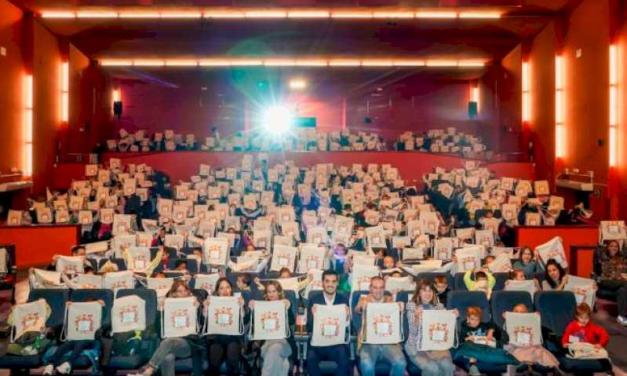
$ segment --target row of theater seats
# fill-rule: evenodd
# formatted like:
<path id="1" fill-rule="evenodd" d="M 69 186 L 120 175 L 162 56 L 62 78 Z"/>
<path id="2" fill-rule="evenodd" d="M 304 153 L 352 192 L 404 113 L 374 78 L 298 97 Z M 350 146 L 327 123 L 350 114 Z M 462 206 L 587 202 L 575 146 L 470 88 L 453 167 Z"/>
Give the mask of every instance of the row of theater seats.
<path id="1" fill-rule="evenodd" d="M 457 309 L 460 313 L 460 320 L 464 320 L 467 307 L 473 306 L 480 307 L 483 311 L 482 322 L 493 321 L 498 328 L 503 329 L 503 313 L 511 310 L 516 304 L 524 304 L 531 312 L 535 311 L 541 314 L 545 346 L 554 353 L 560 353 L 560 340 L 566 326 L 574 317 L 576 302 L 574 295 L 566 291 L 537 292 L 533 298 L 528 292 L 518 291 L 494 291 L 489 301 L 484 293 L 454 290 L 448 294 L 447 309 Z M 63 325 L 65 304 L 69 301 L 77 302 L 103 299 L 106 307 L 102 322 L 105 334 L 111 326 L 111 309 L 114 297 L 113 291 L 106 289 L 32 289 L 29 295 L 29 301 L 44 299 L 51 305 L 52 313 L 46 324 L 58 334 Z M 158 346 L 160 340 L 158 328 L 143 338 L 142 348 L 146 350 L 139 355 L 111 357 L 103 367 L 105 373 L 121 370 L 131 370 L 139 368 L 148 361 L 148 357 Z M 119 289 L 114 296 L 121 297 L 135 294 L 146 302 L 146 322 L 148 327 L 160 328 L 157 297 L 155 291 L 145 288 Z M 40 356 L 0 356 L 0 368 L 27 371 L 42 366 Z M 361 316 L 353 310 L 351 326 L 352 337 L 351 346 L 351 357 L 355 358 L 355 339 L 361 325 Z M 295 358 L 299 362 L 303 362 L 306 356 L 308 335 L 294 335 L 299 351 Z M 192 368 L 191 358 L 177 360 L 177 372 L 189 372 Z M 292 302 L 291 308 L 295 314 L 299 303 L 297 295 L 292 291 L 288 291 L 285 296 Z M 351 306 L 355 307 L 361 295 L 369 293 L 366 291 L 357 291 L 351 295 Z M 565 357 L 561 357 L 562 367 L 565 371 L 577 365 Z M 208 295 L 205 290 L 194 289 L 193 294 L 203 301 Z M 80 360 L 75 369 L 87 368 L 91 365 L 86 358 Z M 407 302 L 410 294 L 404 292 L 397 294 L 397 301 Z M 247 300 L 261 298 L 255 293 L 243 292 L 242 296 Z M 323 365 L 323 369 L 330 373 L 334 372 L 335 364 L 328 362 Z M 409 363 L 408 370 L 411 375 L 419 375 L 421 371 Z M 382 363 L 377 365 L 377 369 L 383 374 L 389 369 L 389 365 Z M 481 370 L 484 372 L 505 372 L 497 367 Z M 404 320 L 404 332 L 408 333 L 408 323 Z M 320 291 L 314 291 L 310 294 L 320 294 Z"/>

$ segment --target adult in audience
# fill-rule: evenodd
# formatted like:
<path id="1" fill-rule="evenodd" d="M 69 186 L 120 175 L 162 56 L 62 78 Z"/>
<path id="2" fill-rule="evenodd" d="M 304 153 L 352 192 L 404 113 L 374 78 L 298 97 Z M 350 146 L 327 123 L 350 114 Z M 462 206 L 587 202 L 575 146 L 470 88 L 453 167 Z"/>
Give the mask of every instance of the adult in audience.
<path id="1" fill-rule="evenodd" d="M 287 339 L 267 340 L 262 342 L 260 348 L 263 364 L 261 372 L 262 376 L 287 376 L 290 369 L 290 356 L 295 353 L 295 344 L 292 337 Z M 265 286 L 265 300 L 270 301 L 281 301 L 286 305 L 288 325 L 293 328 L 295 324 L 295 318 L 293 312 L 290 308 L 290 304 L 289 300 L 285 298 L 284 292 L 281 285 L 278 281 L 268 281 Z M 254 310 L 254 299 L 249 304 L 250 308 Z"/>
<path id="2" fill-rule="evenodd" d="M 149 361 L 148 364 L 138 375 L 148 376 L 153 375 L 158 369 L 163 376 L 175 376 L 175 363 L 176 359 L 192 357 L 195 375 L 201 366 L 201 360 L 198 352 L 199 344 L 199 340 L 197 335 L 191 335 L 186 337 L 176 337 L 163 339 Z M 188 286 L 184 281 L 175 280 L 172 285 L 170 290 L 167 295 L 168 298 L 183 298 L 192 296 L 192 292 Z M 198 305 L 200 310 L 200 303 Z"/>
<path id="3" fill-rule="evenodd" d="M 568 281 L 568 275 L 566 275 L 566 272 L 562 266 L 554 259 L 549 259 L 546 264 L 546 271 L 544 280 L 542 282 L 542 289 L 545 291 L 559 291 L 563 290 Z"/>
<path id="4" fill-rule="evenodd" d="M 518 254 L 518 258 L 512 263 L 512 268 L 518 270 L 522 270 L 525 276 L 525 278 L 530 279 L 534 278 L 535 274 L 544 271 L 544 268 L 541 262 L 535 259 L 534 254 L 531 248 L 525 246 L 521 248 Z"/>
<path id="5" fill-rule="evenodd" d="M 594 263 L 594 271 L 598 286 L 600 291 L 608 292 L 616 295 L 618 310 L 618 314 L 617 321 L 622 325 L 627 325 L 627 257 L 621 248 L 618 240 L 610 240 L 605 242 L 605 246 L 595 252 Z"/>
<path id="6" fill-rule="evenodd" d="M 405 372 L 406 362 L 401 345 L 399 344 L 391 344 L 379 345 L 363 343 L 363 327 L 358 336 L 358 344 L 360 361 L 359 362 L 360 371 L 362 376 L 374 376 L 376 363 L 379 361 L 386 361 L 390 366 L 390 376 L 403 376 Z M 356 313 L 362 315 L 362 326 L 366 324 L 364 312 L 367 311 L 368 303 L 389 303 L 394 301 L 391 295 L 385 295 L 385 282 L 382 277 L 376 276 L 371 278 L 368 295 L 361 295 L 360 299 L 355 308 Z M 403 303 L 398 303 L 401 307 L 402 312 Z"/>
<path id="7" fill-rule="evenodd" d="M 351 370 L 349 351 L 348 346 L 344 344 L 324 347 L 318 346 L 312 346 L 310 342 L 307 353 L 306 365 L 307 373 L 312 376 L 321 376 L 320 361 L 334 361 L 337 365 L 336 375 L 347 376 Z M 322 294 L 316 294 L 310 298 L 308 308 L 308 317 L 312 319 L 307 321 L 308 332 L 312 333 L 314 317 L 316 314 L 317 306 L 322 305 L 345 305 L 347 316 L 350 314 L 349 309 L 349 302 L 347 296 L 338 292 L 337 289 L 339 281 L 338 275 L 335 271 L 325 270 L 322 276 L 322 283 L 323 289 Z"/>
<path id="8" fill-rule="evenodd" d="M 242 371 L 241 367 L 245 364 L 242 360 L 243 336 L 237 335 L 214 335 L 209 338 L 208 356 L 209 362 L 209 372 L 216 375 L 220 374 L 220 369 L 223 361 L 226 361 L 227 370 L 227 374 L 232 375 L 237 375 Z M 233 296 L 233 287 L 230 282 L 226 277 L 221 277 L 216 283 L 213 296 L 226 297 Z M 244 299 L 240 296 L 239 301 L 241 306 L 244 307 Z M 244 321 L 247 321 L 248 312 L 247 308 L 244 313 L 245 315 Z M 208 305 L 211 297 L 206 300 Z"/>
<path id="9" fill-rule="evenodd" d="M 449 351 L 420 351 L 417 347 L 419 343 L 422 343 L 422 313 L 426 310 L 443 310 L 444 306 L 437 301 L 437 296 L 435 288 L 426 280 L 421 280 L 416 285 L 416 289 L 412 299 L 407 305 L 406 310 L 406 314 L 409 325 L 409 331 L 407 340 L 405 343 L 405 350 L 410 361 L 416 366 L 421 369 L 423 376 L 452 376 L 454 372 L 455 368 Z"/>

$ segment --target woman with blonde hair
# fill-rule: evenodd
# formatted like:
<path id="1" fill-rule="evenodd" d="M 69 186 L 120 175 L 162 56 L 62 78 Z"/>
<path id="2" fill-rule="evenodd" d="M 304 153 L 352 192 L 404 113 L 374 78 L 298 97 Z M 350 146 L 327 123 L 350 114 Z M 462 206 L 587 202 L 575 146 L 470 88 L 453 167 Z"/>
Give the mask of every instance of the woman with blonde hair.
<path id="1" fill-rule="evenodd" d="M 291 338 L 283 339 L 261 341 L 260 351 L 263 362 L 261 373 L 262 376 L 284 375 L 288 375 L 290 367 L 290 356 L 295 353 L 295 344 Z M 282 301 L 285 305 L 287 312 L 288 327 L 293 328 L 295 323 L 295 318 L 290 308 L 290 302 L 286 299 L 281 284 L 277 281 L 274 280 L 266 282 L 264 296 L 266 301 Z M 254 301 L 250 301 L 249 307 L 254 310 Z"/>

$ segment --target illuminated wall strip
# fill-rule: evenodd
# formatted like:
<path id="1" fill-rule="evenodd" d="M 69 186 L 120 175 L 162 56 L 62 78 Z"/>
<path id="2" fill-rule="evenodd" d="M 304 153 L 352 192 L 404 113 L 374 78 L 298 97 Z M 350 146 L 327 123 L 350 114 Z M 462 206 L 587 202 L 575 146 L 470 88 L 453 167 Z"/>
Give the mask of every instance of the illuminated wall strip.
<path id="1" fill-rule="evenodd" d="M 69 66 L 68 62 L 62 62 L 60 66 L 59 78 L 60 88 L 60 121 L 63 123 L 67 123 L 69 120 Z"/>
<path id="2" fill-rule="evenodd" d="M 609 78 L 610 76 L 609 85 L 609 166 L 613 167 L 617 166 L 618 160 L 618 143 L 619 111 L 619 66 L 618 47 L 615 45 L 611 45 L 609 51 Z"/>
<path id="3" fill-rule="evenodd" d="M 477 113 L 481 112 L 480 111 L 480 90 L 477 84 L 471 84 L 470 91 L 470 97 L 472 102 L 476 102 L 477 104 Z"/>
<path id="4" fill-rule="evenodd" d="M 23 114 L 22 137 L 23 149 L 22 168 L 22 172 L 25 177 L 29 177 L 32 176 L 33 159 L 33 75 L 25 75 L 23 79 Z"/>
<path id="5" fill-rule="evenodd" d="M 355 20 L 392 19 L 468 19 L 481 20 L 498 19 L 503 16 L 505 10 L 493 9 L 487 10 L 483 8 L 436 9 L 426 8 L 374 8 L 370 7 L 298 9 L 280 8 L 230 8 L 168 9 L 153 7 L 146 9 L 116 7 L 112 8 L 50 9 L 41 11 L 41 17 L 51 19 L 197 19 L 201 18 L 210 19 L 316 19 Z"/>
<path id="6" fill-rule="evenodd" d="M 487 62 L 483 60 L 473 59 L 453 60 L 431 59 L 423 60 L 419 59 L 369 58 L 330 58 L 326 59 L 313 57 L 293 58 L 276 57 L 270 58 L 245 58 L 213 57 L 212 58 L 190 59 L 168 59 L 164 58 L 136 59 L 112 59 L 104 58 L 99 61 L 103 67 L 129 67 L 133 66 L 140 67 L 230 67 L 253 66 L 282 67 L 398 67 L 430 67 L 453 68 L 483 68 Z"/>
<path id="7" fill-rule="evenodd" d="M 111 106 L 112 110 L 112 115 L 114 112 L 114 106 L 116 102 L 121 102 L 121 90 L 119 89 L 113 89 L 112 92 L 112 102 Z"/>
<path id="8" fill-rule="evenodd" d="M 530 91 L 531 81 L 530 63 L 527 61 L 522 63 L 522 123 L 529 123 L 531 120 L 531 95 Z"/>
<path id="9" fill-rule="evenodd" d="M 564 78 L 564 58 L 561 56 L 556 56 L 555 61 L 555 150 L 555 154 L 556 158 L 564 158 L 566 154 L 566 136 L 565 113 L 565 101 Z"/>

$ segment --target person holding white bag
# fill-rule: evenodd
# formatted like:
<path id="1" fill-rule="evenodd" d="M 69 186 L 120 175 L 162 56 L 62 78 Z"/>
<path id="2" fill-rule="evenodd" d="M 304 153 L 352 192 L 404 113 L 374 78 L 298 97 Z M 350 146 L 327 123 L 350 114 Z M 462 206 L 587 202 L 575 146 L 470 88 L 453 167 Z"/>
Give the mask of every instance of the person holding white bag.
<path id="1" fill-rule="evenodd" d="M 407 340 L 405 343 L 405 350 L 409 359 L 416 367 L 420 368 L 423 376 L 453 376 L 455 368 L 449 350 L 443 351 L 421 351 L 417 348 L 422 341 L 423 334 L 422 331 L 422 315 L 425 310 L 442 310 L 446 309 L 437 300 L 437 295 L 434 287 L 427 280 L 422 280 L 416 284 L 416 290 L 412 299 L 407 305 L 405 310 L 409 324 L 409 331 Z"/>
<path id="2" fill-rule="evenodd" d="M 306 363 L 307 373 L 312 376 L 321 376 L 320 362 L 324 360 L 328 360 L 336 362 L 337 366 L 336 375 L 343 376 L 347 376 L 352 369 L 350 361 L 349 350 L 348 345 L 344 343 L 326 346 L 315 346 L 312 344 L 308 347 Z M 307 329 L 309 333 L 313 333 L 313 325 L 317 311 L 320 306 L 345 306 L 346 316 L 350 316 L 348 296 L 337 292 L 339 280 L 338 274 L 335 271 L 327 270 L 322 273 L 322 281 L 323 289 L 322 294 L 316 294 L 310 298 L 307 314 Z"/>
<path id="3" fill-rule="evenodd" d="M 147 366 L 139 373 L 134 376 L 144 375 L 145 376 L 153 375 L 159 369 L 162 376 L 175 376 L 175 363 L 176 359 L 194 357 L 194 335 L 183 337 L 172 337 L 163 339 L 149 361 Z M 184 281 L 178 280 L 173 282 L 172 286 L 166 298 L 188 298 L 193 296 L 191 290 Z M 198 365 L 194 364 L 194 370 L 196 371 Z M 201 306 L 196 301 L 195 305 Z M 197 362 L 193 358 L 193 364 Z"/>
<path id="4" fill-rule="evenodd" d="M 390 366 L 390 376 L 403 376 L 405 372 L 406 362 L 400 343 L 392 344 L 373 344 L 363 343 L 364 339 L 364 328 L 367 322 L 364 315 L 362 321 L 362 329 L 359 334 L 358 338 L 359 364 L 360 371 L 362 376 L 374 376 L 376 363 L 380 360 L 384 360 L 388 362 Z M 359 314 L 364 314 L 368 307 L 369 303 L 389 303 L 393 302 L 392 296 L 385 294 L 385 282 L 383 278 L 379 276 L 371 277 L 368 295 L 361 295 L 359 302 L 355 307 L 355 312 Z M 403 309 L 403 303 L 399 303 L 401 313 Z"/>
<path id="5" fill-rule="evenodd" d="M 210 374 L 220 374 L 220 368 L 224 360 L 226 360 L 228 374 L 238 374 L 240 370 L 240 366 L 244 364 L 241 356 L 243 345 L 243 335 L 214 335 L 209 337 L 208 356 Z M 222 276 L 216 283 L 213 296 L 222 297 L 229 297 L 233 296 L 233 288 L 229 280 Z M 248 316 L 249 312 L 246 308 L 244 311 L 244 322 L 248 321 Z M 240 306 L 244 308 L 244 300 L 240 295 L 239 300 Z M 211 297 L 207 297 L 206 304 L 207 306 L 211 300 Z"/>
<path id="6" fill-rule="evenodd" d="M 52 375 L 56 371 L 57 374 L 70 374 L 78 358 L 86 351 L 94 351 L 100 356 L 100 343 L 99 339 L 101 330 L 98 326 L 94 339 L 72 340 L 68 340 L 60 345 L 53 354 L 52 356 L 47 359 L 47 363 L 44 368 L 43 375 Z M 103 300 L 96 300 L 97 303 L 101 305 L 103 310 L 105 309 L 105 304 Z M 92 369 L 91 374 L 97 374 L 98 370 L 95 364 Z M 75 303 L 72 302 L 65 303 L 68 307 Z M 95 356 L 95 360 L 99 358 L 99 356 Z"/>
<path id="7" fill-rule="evenodd" d="M 265 340 L 261 345 L 261 356 L 263 360 L 263 365 L 261 371 L 261 376 L 280 376 L 282 375 L 287 376 L 289 372 L 290 360 L 291 355 L 294 354 L 295 344 L 291 338 L 286 339 L 281 339 Z M 290 308 L 290 301 L 285 298 L 283 290 L 279 282 L 274 280 L 266 282 L 265 289 L 265 299 L 268 301 L 282 301 L 285 305 L 287 312 L 287 324 L 292 328 L 295 324 L 295 318 Z M 249 302 L 249 307 L 254 310 L 254 300 Z"/>

